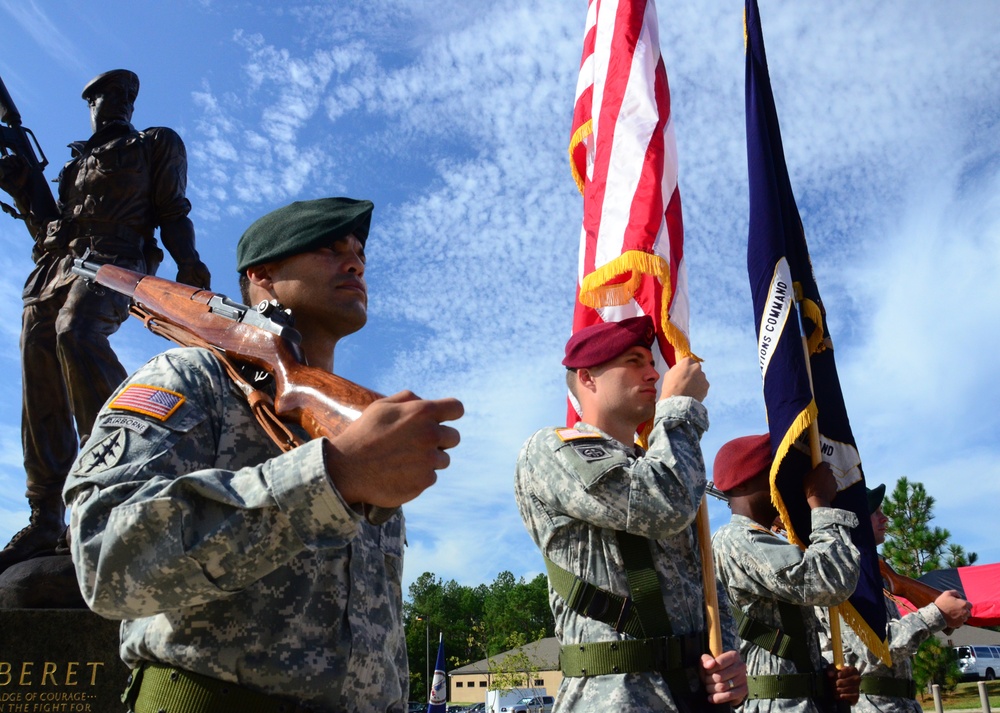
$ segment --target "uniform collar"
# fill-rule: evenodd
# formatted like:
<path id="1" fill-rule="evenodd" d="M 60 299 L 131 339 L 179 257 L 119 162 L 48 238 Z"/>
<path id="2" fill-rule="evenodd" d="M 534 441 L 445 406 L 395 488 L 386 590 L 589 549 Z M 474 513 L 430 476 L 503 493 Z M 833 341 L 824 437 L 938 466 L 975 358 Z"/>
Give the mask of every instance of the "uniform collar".
<path id="1" fill-rule="evenodd" d="M 627 444 L 623 443 L 602 430 L 592 425 L 582 421 L 578 421 L 573 427 L 577 430 L 597 434 L 606 439 L 622 446 L 622 448 L 636 456 L 643 456 L 645 452 L 637 443 Z"/>
<path id="2" fill-rule="evenodd" d="M 106 125 L 96 132 L 87 141 L 74 141 L 68 145 L 74 157 L 81 155 L 86 149 L 101 145 L 121 136 L 126 135 L 135 131 L 134 127 L 130 122 L 122 121 L 113 121 Z"/>

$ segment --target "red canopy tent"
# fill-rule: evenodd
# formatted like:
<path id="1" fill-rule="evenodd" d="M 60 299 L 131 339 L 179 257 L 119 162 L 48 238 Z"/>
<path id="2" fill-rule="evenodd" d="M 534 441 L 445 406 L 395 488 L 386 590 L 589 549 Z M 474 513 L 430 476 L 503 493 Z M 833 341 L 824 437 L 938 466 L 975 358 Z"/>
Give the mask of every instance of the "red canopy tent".
<path id="1" fill-rule="evenodd" d="M 972 615 L 966 625 L 981 627 L 1000 626 L 1000 563 L 977 565 L 932 571 L 919 577 L 918 581 L 941 591 L 952 589 L 959 591 L 963 597 L 973 604 Z M 917 609 L 910 602 L 900 597 L 896 597 L 900 604 L 901 613 L 905 614 Z"/>

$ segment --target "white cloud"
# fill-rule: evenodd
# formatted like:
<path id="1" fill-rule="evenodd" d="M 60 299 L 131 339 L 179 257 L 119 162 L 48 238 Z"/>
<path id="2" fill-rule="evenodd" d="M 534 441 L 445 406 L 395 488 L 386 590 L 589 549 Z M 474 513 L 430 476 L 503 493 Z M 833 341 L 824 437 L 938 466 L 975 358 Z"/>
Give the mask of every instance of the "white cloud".
<path id="1" fill-rule="evenodd" d="M 408 388 L 427 396 L 458 395 L 467 405 L 462 444 L 436 486 L 409 506 L 408 580 L 427 570 L 468 583 L 491 580 L 501 569 L 531 576 L 541 565 L 515 510 L 510 485 L 517 449 L 533 430 L 564 418 L 559 355 L 570 324 L 581 200 L 570 177 L 566 151 L 584 15 L 547 0 L 500 2 L 373 0 L 331 7 L 289 4 L 258 12 L 274 26 L 241 16 L 245 31 L 224 35 L 242 64 L 212 69 L 192 98 L 191 192 L 199 234 L 217 236 L 228 272 L 236 236 L 259 213 L 293 199 L 336 193 L 374 196 L 378 205 L 369 251 L 372 292 L 372 325 L 338 351 L 338 362 L 357 371 L 359 380 L 387 391 Z M 764 31 L 789 165 L 835 341 L 841 377 L 870 480 L 891 483 L 899 474 L 922 480 L 939 500 L 938 522 L 988 561 L 1000 559 L 998 545 L 977 539 L 975 524 L 990 517 L 977 494 L 996 480 L 997 387 L 999 198 L 1000 14 L 993 3 L 932 4 L 848 2 L 822 7 L 762 1 Z M 713 425 L 703 443 L 708 464 L 723 441 L 765 428 L 745 268 L 747 208 L 741 7 L 728 2 L 659 2 L 659 16 L 677 134 L 692 306 L 692 340 L 713 385 L 708 401 Z M 131 364 L 157 348 L 131 337 L 121 342 Z M 715 506 L 713 525 L 727 512 Z M 17 339 L 11 326 L 0 337 Z"/>
<path id="2" fill-rule="evenodd" d="M 0 0 L 0 8 L 13 19 L 19 28 L 36 42 L 50 58 L 65 68 L 76 73 L 86 73 L 86 66 L 82 59 L 84 55 L 79 45 L 63 32 L 47 13 L 51 8 L 42 7 L 36 0 Z"/>
<path id="3" fill-rule="evenodd" d="M 980 6 L 961 17 L 949 16 L 929 44 L 926 21 L 899 4 L 881 11 L 875 22 L 853 5 L 818 20 L 809 8 L 768 8 L 765 27 L 789 162 L 820 282 L 831 316 L 850 408 L 870 472 L 888 476 L 887 461 L 935 463 L 919 470 L 942 490 L 953 458 L 995 433 L 996 417 L 984 413 L 979 437 L 963 418 L 951 425 L 919 417 L 940 413 L 941 393 L 960 410 L 996 400 L 976 395 L 996 393 L 995 335 L 981 326 L 996 323 L 995 275 L 997 258 L 996 149 L 977 106 L 997 107 L 997 88 L 983 84 L 999 67 L 992 37 L 998 22 Z M 511 37 L 502 19 L 490 18 L 433 46 L 430 63 L 401 71 L 379 88 L 383 108 L 403 106 L 417 131 L 432 132 L 427 116 L 444 111 L 472 142 L 488 134 L 489 148 L 472 161 L 438 163 L 439 184 L 392 215 L 389 234 L 402 234 L 392 257 L 373 247 L 373 255 L 409 269 L 393 271 L 394 294 L 380 299 L 381 309 L 425 324 L 435 336 L 399 355 L 392 374 L 418 380 L 423 373 L 490 372 L 489 358 L 519 370 L 528 359 L 504 347 L 510 343 L 533 344 L 555 364 L 565 332 L 579 201 L 563 180 L 566 115 L 577 48 L 565 21 L 554 21 L 530 47 L 566 47 L 551 54 L 503 51 Z M 677 45 L 668 68 L 674 88 L 692 291 L 694 344 L 714 385 L 709 401 L 714 426 L 704 441 L 707 462 L 725 439 L 765 429 L 745 273 L 746 204 L 741 35 L 738 14 L 714 6 L 683 10 L 663 35 Z M 480 335 L 491 345 L 485 360 L 464 347 Z M 940 365 L 947 353 L 963 354 L 962 375 Z M 544 392 L 528 371 L 521 380 L 518 393 Z M 520 74 L 534 79 L 508 91 L 504 79 Z M 914 450 L 909 442 L 921 428 L 935 433 Z M 494 352 L 488 334 L 504 334 L 504 346 Z M 490 40 L 466 43 L 488 24 Z M 976 298 L 955 286 L 977 284 Z M 513 436 L 517 428 L 505 422 L 500 427 Z M 554 406 L 545 422 L 562 416 Z"/>

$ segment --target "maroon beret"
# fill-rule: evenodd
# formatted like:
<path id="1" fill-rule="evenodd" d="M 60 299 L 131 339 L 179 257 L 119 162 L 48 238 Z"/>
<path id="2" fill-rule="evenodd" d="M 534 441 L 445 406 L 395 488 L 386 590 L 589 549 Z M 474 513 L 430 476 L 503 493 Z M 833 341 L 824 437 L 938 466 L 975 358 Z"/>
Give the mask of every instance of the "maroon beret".
<path id="1" fill-rule="evenodd" d="M 713 473 L 713 482 L 716 488 L 724 492 L 734 488 L 750 480 L 764 471 L 769 471 L 773 458 L 771 450 L 770 437 L 765 434 L 737 438 L 728 442 L 721 447 L 715 458 Z"/>
<path id="2" fill-rule="evenodd" d="M 571 369 L 594 367 L 615 358 L 634 346 L 651 347 L 654 337 L 654 324 L 651 316 L 645 315 L 614 322 L 604 322 L 581 329 L 571 336 L 565 347 L 565 357 L 561 364 Z"/>

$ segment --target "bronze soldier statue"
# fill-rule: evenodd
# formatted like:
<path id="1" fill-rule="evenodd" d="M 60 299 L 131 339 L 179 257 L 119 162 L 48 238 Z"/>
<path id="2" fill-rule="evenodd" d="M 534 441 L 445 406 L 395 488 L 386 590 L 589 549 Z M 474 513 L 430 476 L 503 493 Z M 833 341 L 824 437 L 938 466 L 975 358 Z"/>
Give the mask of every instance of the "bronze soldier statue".
<path id="1" fill-rule="evenodd" d="M 128 315 L 129 299 L 117 293 L 96 291 L 71 272 L 73 258 L 89 253 L 88 259 L 153 275 L 163 257 L 153 234 L 158 225 L 162 242 L 178 266 L 177 281 L 209 289 L 211 274 L 198 255 L 186 191 L 187 165 L 185 146 L 176 132 L 161 126 L 138 131 L 130 124 L 139 87 L 137 74 L 119 69 L 100 74 L 85 86 L 81 96 L 89 105 L 93 136 L 70 145 L 72 157 L 59 174 L 58 219 L 37 220 L 25 190 L 27 166 L 18 155 L 0 157 L 0 187 L 13 197 L 36 241 L 33 257 L 36 264 L 25 285 L 21 341 L 23 402 L 22 432 L 30 521 L 0 553 L 0 572 L 20 561 L 54 552 L 65 525 L 61 490 L 80 443 L 87 439 L 101 406 L 127 375 L 108 342 Z"/>

